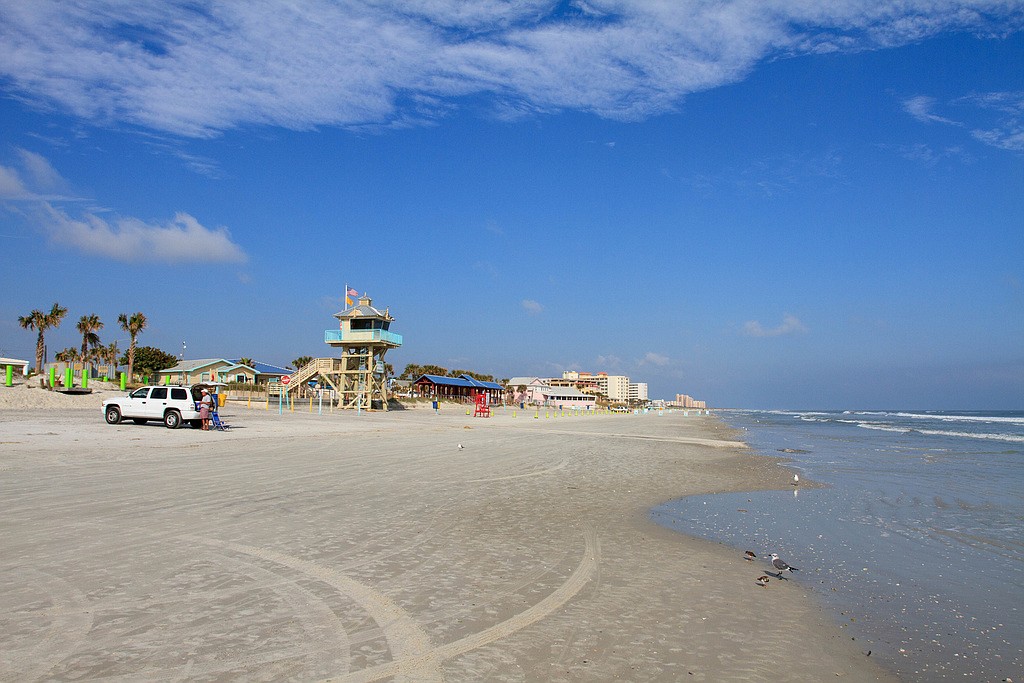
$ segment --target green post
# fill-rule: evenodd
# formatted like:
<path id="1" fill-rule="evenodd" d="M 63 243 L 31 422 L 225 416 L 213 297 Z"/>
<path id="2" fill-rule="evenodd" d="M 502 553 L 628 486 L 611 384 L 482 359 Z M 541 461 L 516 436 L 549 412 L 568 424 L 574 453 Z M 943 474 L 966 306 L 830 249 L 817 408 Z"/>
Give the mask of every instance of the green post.
<path id="1" fill-rule="evenodd" d="M 149 377 L 148 375 L 143 377 L 143 384 L 149 385 Z"/>
<path id="2" fill-rule="evenodd" d="M 73 369 L 69 363 L 65 371 L 65 388 L 71 388 L 73 385 Z"/>
<path id="3" fill-rule="evenodd" d="M 49 368 L 49 385 L 51 389 L 56 385 L 56 369 L 54 365 Z"/>
<path id="4" fill-rule="evenodd" d="M 120 373 L 120 388 L 121 392 L 126 390 L 126 376 L 124 372 Z"/>
<path id="5" fill-rule="evenodd" d="M 88 380 L 90 372 L 90 367 L 88 364 L 84 364 L 81 376 L 82 381 L 81 384 L 82 388 L 87 388 L 88 384 Z"/>
<path id="6" fill-rule="evenodd" d="M 7 387 L 11 387 L 13 384 L 13 365 L 6 365 L 6 375 L 5 382 Z"/>

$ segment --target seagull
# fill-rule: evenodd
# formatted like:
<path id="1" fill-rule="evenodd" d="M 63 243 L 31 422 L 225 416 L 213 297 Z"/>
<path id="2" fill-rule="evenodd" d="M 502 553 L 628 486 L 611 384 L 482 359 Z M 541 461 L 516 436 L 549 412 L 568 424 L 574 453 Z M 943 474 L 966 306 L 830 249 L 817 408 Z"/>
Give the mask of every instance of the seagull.
<path id="1" fill-rule="evenodd" d="M 460 450 L 464 449 L 464 447 L 460 442 L 458 445 L 458 449 Z"/>
<path id="2" fill-rule="evenodd" d="M 771 556 L 772 560 L 772 565 L 778 572 L 779 578 L 782 578 L 782 572 L 787 571 L 793 572 L 799 570 L 798 568 L 792 567 L 779 558 L 778 554 L 772 552 Z"/>
<path id="3" fill-rule="evenodd" d="M 756 579 L 756 582 L 763 587 L 767 586 L 770 580 L 769 576 L 763 575 Z"/>
<path id="4" fill-rule="evenodd" d="M 753 561 L 753 559 L 757 557 L 755 553 L 749 550 L 744 552 L 744 558 L 748 561 Z"/>
<path id="5" fill-rule="evenodd" d="M 794 474 L 793 479 L 793 486 L 798 486 L 799 484 L 799 476 L 798 474 Z"/>

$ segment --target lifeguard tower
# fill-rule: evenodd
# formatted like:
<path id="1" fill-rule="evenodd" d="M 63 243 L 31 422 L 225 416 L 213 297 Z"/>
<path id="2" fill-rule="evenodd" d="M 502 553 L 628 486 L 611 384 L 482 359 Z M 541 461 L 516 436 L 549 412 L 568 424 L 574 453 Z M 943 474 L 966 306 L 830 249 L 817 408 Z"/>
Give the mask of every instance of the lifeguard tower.
<path id="1" fill-rule="evenodd" d="M 387 308 L 382 312 L 372 306 L 372 301 L 365 293 L 354 306 L 335 314 L 339 321 L 339 329 L 325 331 L 325 343 L 341 350 L 341 358 L 317 358 L 295 372 L 283 389 L 286 393 L 314 378 L 322 380 L 337 392 L 339 408 L 354 409 L 388 409 L 388 392 L 384 358 L 387 351 L 402 346 L 402 336 L 389 330 L 392 319 Z"/>

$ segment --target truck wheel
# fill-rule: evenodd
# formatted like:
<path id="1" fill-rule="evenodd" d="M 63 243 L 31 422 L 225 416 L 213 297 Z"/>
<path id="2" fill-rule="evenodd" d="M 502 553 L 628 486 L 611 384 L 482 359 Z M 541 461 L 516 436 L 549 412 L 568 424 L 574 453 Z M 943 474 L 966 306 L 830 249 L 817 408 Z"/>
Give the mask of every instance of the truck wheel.
<path id="1" fill-rule="evenodd" d="M 169 429 L 175 429 L 179 427 L 181 423 L 181 414 L 176 410 L 168 410 L 164 417 L 164 424 Z"/>
<path id="2" fill-rule="evenodd" d="M 105 412 L 105 419 L 108 424 L 115 425 L 121 421 L 121 414 L 119 408 L 116 406 L 109 406 Z"/>

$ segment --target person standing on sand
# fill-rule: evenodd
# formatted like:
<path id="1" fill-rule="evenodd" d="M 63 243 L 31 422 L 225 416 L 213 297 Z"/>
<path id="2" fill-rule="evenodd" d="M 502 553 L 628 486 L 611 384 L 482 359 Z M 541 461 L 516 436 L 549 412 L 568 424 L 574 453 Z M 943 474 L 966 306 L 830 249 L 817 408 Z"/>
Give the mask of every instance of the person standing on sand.
<path id="1" fill-rule="evenodd" d="M 210 425 L 210 416 L 213 404 L 213 400 L 209 392 L 209 390 L 204 388 L 202 391 L 202 397 L 200 403 L 200 416 L 202 424 L 202 430 L 209 431 Z"/>

